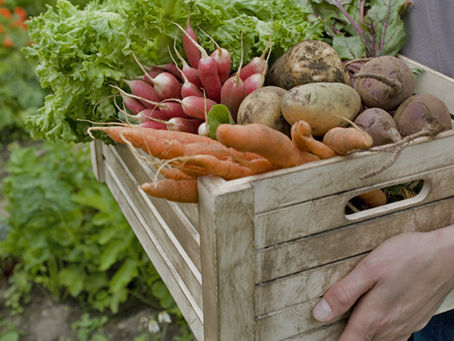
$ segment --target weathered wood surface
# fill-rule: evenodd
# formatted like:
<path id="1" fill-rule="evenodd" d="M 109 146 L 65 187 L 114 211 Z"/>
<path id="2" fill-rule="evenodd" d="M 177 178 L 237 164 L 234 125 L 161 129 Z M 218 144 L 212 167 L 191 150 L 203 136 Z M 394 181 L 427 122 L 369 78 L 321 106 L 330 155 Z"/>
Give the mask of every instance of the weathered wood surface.
<path id="1" fill-rule="evenodd" d="M 446 226 L 454 223 L 454 197 L 427 204 L 421 207 L 411 208 L 384 216 L 338 228 L 333 230 L 261 250 L 257 251 L 256 272 L 256 283 L 264 282 L 297 273 L 301 271 L 370 251 L 390 237 L 403 232 L 418 231 L 427 231 Z"/>
<path id="2" fill-rule="evenodd" d="M 454 186 L 451 185 L 454 178 L 454 164 L 447 167 L 425 172 L 402 178 L 397 178 L 390 181 L 333 195 L 270 211 L 256 215 L 255 219 L 256 231 L 256 245 L 258 249 L 304 237 L 313 234 L 318 233 L 355 222 L 358 222 L 380 216 L 388 215 L 394 212 L 449 197 L 454 195 Z M 345 207 L 349 200 L 359 194 L 378 188 L 407 183 L 416 180 L 424 180 L 424 186 L 420 193 L 415 197 L 346 216 Z M 329 208 L 329 214 L 326 213 Z"/>
<path id="3" fill-rule="evenodd" d="M 162 219 L 156 211 L 144 209 L 137 200 L 132 201 L 129 190 L 125 185 L 125 179 L 119 177 L 118 170 L 106 162 L 105 167 L 106 183 L 121 208 L 123 213 L 130 224 L 148 256 L 172 295 L 195 336 L 199 341 L 204 340 L 203 331 L 203 313 L 201 303 L 201 287 L 191 290 L 183 278 L 185 274 L 172 257 L 172 255 L 178 253 L 177 248 L 173 249 L 166 244 L 161 235 L 157 235 L 153 232 L 160 228 Z M 153 231 L 149 228 L 150 224 L 156 227 Z"/>
<path id="4" fill-rule="evenodd" d="M 380 183 L 390 182 L 397 178 L 403 178 L 435 169 L 449 166 L 454 164 L 454 131 L 448 131 L 439 134 L 437 139 L 420 138 L 417 143 L 405 148 L 400 156 L 392 166 L 375 176 L 362 180 L 358 177 L 373 169 L 377 169 L 392 157 L 392 153 L 376 152 L 363 152 L 343 157 L 337 156 L 330 159 L 312 162 L 296 167 L 274 171 L 268 173 L 230 181 L 232 183 L 250 182 L 254 188 L 256 203 L 255 211 L 257 214 L 297 204 L 302 202 L 357 189 Z"/>
<path id="5" fill-rule="evenodd" d="M 199 182 L 200 218 L 202 263 L 203 287 L 203 303 L 205 339 L 211 341 L 225 341 L 254 340 L 256 327 L 254 305 L 254 258 L 255 254 L 253 216 L 254 198 L 252 188 L 248 186 L 242 186 L 230 192 L 223 192 L 222 187 L 209 178 L 202 178 Z"/>
<path id="6" fill-rule="evenodd" d="M 149 197 L 153 205 L 167 223 L 175 236 L 199 271 L 201 270 L 200 249 L 200 237 L 199 233 L 190 220 L 187 214 L 181 209 L 182 205 L 162 199 Z M 139 191 L 139 185 L 153 180 L 154 175 L 151 171 L 149 165 L 136 154 L 131 152 L 128 147 L 120 144 L 115 146 L 104 146 L 104 153 L 107 159 L 115 159 L 121 166 L 120 172 L 127 172 L 136 186 L 135 191 Z M 184 206 L 187 207 L 198 207 L 194 204 Z"/>
<path id="7" fill-rule="evenodd" d="M 93 140 L 90 144 L 90 152 L 92 168 L 95 177 L 98 182 L 102 183 L 105 181 L 104 174 L 104 157 L 102 147 L 103 144 L 101 140 Z"/>

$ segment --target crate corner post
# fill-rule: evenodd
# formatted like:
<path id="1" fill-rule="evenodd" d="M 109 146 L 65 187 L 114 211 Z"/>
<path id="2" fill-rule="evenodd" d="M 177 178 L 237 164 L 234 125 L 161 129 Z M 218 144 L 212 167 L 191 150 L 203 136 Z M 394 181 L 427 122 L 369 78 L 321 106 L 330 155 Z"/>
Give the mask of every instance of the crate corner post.
<path id="1" fill-rule="evenodd" d="M 90 142 L 90 150 L 92 167 L 94 175 L 97 181 L 104 184 L 105 180 L 104 163 L 103 144 L 101 140 L 96 139 Z"/>
<path id="2" fill-rule="evenodd" d="M 200 224 L 203 292 L 204 330 L 205 341 L 256 341 L 255 296 L 255 255 L 254 232 L 254 217 L 255 199 L 253 187 L 248 182 L 236 188 L 221 189 L 215 178 L 207 177 L 199 180 L 199 214 Z"/>

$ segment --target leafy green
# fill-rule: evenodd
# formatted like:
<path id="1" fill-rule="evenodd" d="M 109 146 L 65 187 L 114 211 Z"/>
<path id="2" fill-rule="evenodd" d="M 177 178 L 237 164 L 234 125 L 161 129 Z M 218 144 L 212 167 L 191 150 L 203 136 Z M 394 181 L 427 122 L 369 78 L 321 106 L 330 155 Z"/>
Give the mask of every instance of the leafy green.
<path id="1" fill-rule="evenodd" d="M 151 294 L 153 285 L 161 280 L 106 186 L 97 182 L 92 175 L 90 157 L 87 146 L 61 144 L 38 145 L 25 148 L 14 147 L 7 165 L 8 176 L 3 181 L 3 193 L 8 202 L 7 208 L 9 215 L 7 222 L 9 229 L 6 239 L 0 242 L 0 259 L 11 259 L 18 263 L 10 280 L 10 288 L 5 294 L 6 304 L 17 311 L 21 309 L 20 301 L 26 297 L 34 283 L 49 289 L 58 299 L 69 295 L 76 298 L 92 308 L 102 311 L 108 309 L 117 313 L 120 304 L 132 295 L 139 297 L 159 308 L 158 301 L 163 300 L 170 305 L 165 308 L 176 309 L 171 296 L 166 292 L 157 297 Z"/>
<path id="2" fill-rule="evenodd" d="M 213 106 L 210 110 L 207 115 L 207 121 L 209 132 L 209 136 L 214 139 L 216 139 L 216 130 L 219 125 L 224 123 L 235 124 L 235 123 L 228 108 L 225 105 L 220 104 Z"/>
<path id="3" fill-rule="evenodd" d="M 325 31 L 329 37 L 333 46 L 343 59 L 354 59 L 364 57 L 372 57 L 384 55 L 395 55 L 402 49 L 406 36 L 403 23 L 401 16 L 408 6 L 409 0 L 372 0 L 368 1 L 364 0 L 359 1 L 345 0 L 308 0 L 312 5 L 317 13 L 323 20 L 325 27 Z"/>
<path id="4" fill-rule="evenodd" d="M 238 67 L 240 56 L 240 33 L 243 29 L 245 62 L 262 53 L 272 33 L 274 58 L 301 40 L 309 38 L 322 38 L 323 26 L 320 20 L 312 16 L 310 6 L 303 7 L 294 0 L 194 0 L 107 0 L 102 3 L 95 0 L 80 10 L 65 0 L 57 0 L 56 6 L 45 13 L 32 19 L 29 25 L 30 35 L 34 43 L 26 52 L 38 65 L 37 72 L 43 86 L 50 89 L 51 93 L 46 100 L 38 115 L 30 115 L 26 123 L 35 138 L 43 138 L 48 140 L 89 141 L 86 130 L 90 124 L 81 120 L 104 122 L 115 120 L 117 111 L 108 96 L 114 94 L 109 84 L 113 83 L 120 84 L 121 79 L 135 77 L 141 73 L 132 57 L 132 50 L 145 65 L 170 63 L 167 47 L 172 45 L 175 37 L 181 50 L 181 33 L 173 23 L 185 24 L 191 3 L 191 21 L 196 30 L 200 27 L 211 35 L 222 46 L 232 52 L 233 68 Z M 207 36 L 199 34 L 203 46 L 210 51 L 215 47 Z"/>

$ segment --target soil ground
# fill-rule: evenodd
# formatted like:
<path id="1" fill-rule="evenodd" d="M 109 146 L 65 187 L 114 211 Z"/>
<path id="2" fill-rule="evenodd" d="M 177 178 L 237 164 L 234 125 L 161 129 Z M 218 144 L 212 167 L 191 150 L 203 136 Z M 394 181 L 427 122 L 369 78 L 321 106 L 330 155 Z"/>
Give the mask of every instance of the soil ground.
<path id="1" fill-rule="evenodd" d="M 108 322 L 100 329 L 88 335 L 82 335 L 83 331 L 74 329 L 73 324 L 82 318 L 84 311 L 78 302 L 70 300 L 62 302 L 58 301 L 47 292 L 38 288 L 34 288 L 30 296 L 30 301 L 23 306 L 25 312 L 16 316 L 4 305 L 3 295 L 8 288 L 6 275 L 0 272 L 0 341 L 107 341 L 133 341 L 135 337 L 145 333 L 148 338 L 141 338 L 140 341 L 155 340 L 146 328 L 146 322 L 157 315 L 157 312 L 140 302 L 131 300 L 124 304 L 118 314 L 111 316 L 91 313 L 90 319 L 100 318 L 104 316 L 109 316 Z M 1 188 L 2 179 L 6 174 L 5 165 L 9 157 L 8 147 L 0 143 L 0 217 L 7 215 L 5 199 L 2 195 Z M 172 341 L 179 332 L 177 324 L 173 322 L 168 325 L 167 336 L 160 341 Z M 6 235 L 5 227 L 0 224 L 0 240 Z M 105 337 L 96 339 L 92 338 L 95 332 Z M 7 335 L 7 331 L 13 330 L 14 337 Z M 90 328 L 89 321 L 85 331 Z M 20 338 L 14 338 L 19 334 Z"/>

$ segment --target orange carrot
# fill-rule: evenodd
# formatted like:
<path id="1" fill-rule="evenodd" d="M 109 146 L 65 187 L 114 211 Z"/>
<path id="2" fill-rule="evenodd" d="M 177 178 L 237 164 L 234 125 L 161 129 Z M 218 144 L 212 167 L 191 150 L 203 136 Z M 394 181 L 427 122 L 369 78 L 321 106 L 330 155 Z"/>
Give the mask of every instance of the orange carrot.
<path id="1" fill-rule="evenodd" d="M 321 159 L 326 159 L 335 156 L 336 154 L 332 149 L 325 144 L 313 138 L 310 125 L 305 120 L 300 120 L 292 125 L 291 132 L 292 141 L 297 145 L 300 150 L 311 152 L 316 155 Z"/>
<path id="2" fill-rule="evenodd" d="M 184 169 L 189 168 L 193 165 L 204 169 L 207 175 L 209 174 L 221 177 L 227 180 L 231 180 L 253 175 L 252 171 L 248 168 L 237 163 L 231 161 L 225 160 L 220 160 L 213 156 L 209 155 L 195 155 L 185 157 L 177 158 L 181 163 L 179 167 L 184 170 Z"/>
<path id="3" fill-rule="evenodd" d="M 323 143 L 330 147 L 332 149 L 338 154 L 345 155 L 349 152 L 358 149 L 366 149 L 372 146 L 373 142 L 372 137 L 365 132 L 353 127 L 346 128 L 340 127 L 335 127 L 326 132 L 323 138 Z"/>
<path id="4" fill-rule="evenodd" d="M 186 180 L 193 179 L 194 177 L 187 174 L 180 170 L 180 169 L 172 167 L 163 167 L 159 169 L 159 173 L 168 179 L 179 180 Z"/>
<path id="5" fill-rule="evenodd" d="M 296 166 L 311 161 L 319 160 L 318 157 L 310 153 L 299 150 L 297 146 L 293 143 L 289 137 L 282 133 L 265 125 L 257 123 L 242 125 L 220 124 L 216 130 L 217 140 L 224 144 L 240 151 L 255 153 L 264 157 L 269 160 L 272 164 L 278 167 L 284 168 Z"/>
<path id="6" fill-rule="evenodd" d="M 162 198 L 173 201 L 180 202 L 190 203 L 194 203 L 198 202 L 197 179 L 184 180 L 162 179 L 152 183 L 145 183 L 141 185 L 141 189 L 146 193 L 152 196 Z"/>
<path id="7" fill-rule="evenodd" d="M 358 195 L 358 197 L 370 207 L 372 208 L 384 205 L 387 203 L 387 198 L 384 192 L 380 189 L 376 189 L 369 192 Z"/>

